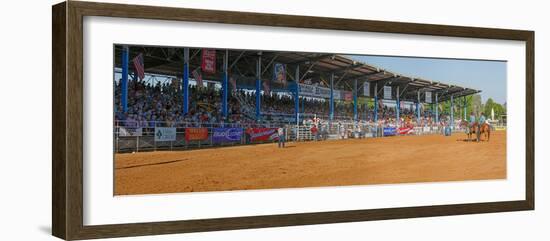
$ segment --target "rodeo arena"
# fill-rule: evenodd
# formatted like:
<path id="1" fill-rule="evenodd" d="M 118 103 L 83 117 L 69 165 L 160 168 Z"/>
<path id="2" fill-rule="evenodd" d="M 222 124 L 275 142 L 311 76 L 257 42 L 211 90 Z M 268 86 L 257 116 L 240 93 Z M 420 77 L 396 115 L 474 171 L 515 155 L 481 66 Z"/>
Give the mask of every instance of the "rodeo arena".
<path id="1" fill-rule="evenodd" d="M 114 49 L 114 113 L 115 193 L 117 195 L 325 186 L 492 179 L 506 177 L 506 140 L 505 123 L 492 123 L 490 140 L 478 132 L 472 137 L 466 135 L 470 130 L 466 123 L 472 111 L 466 106 L 467 98 L 482 91 L 474 89 L 398 74 L 357 61 L 347 55 L 293 52 L 136 46 L 116 45 Z M 469 151 L 477 152 L 476 156 L 467 160 Z M 457 153 L 465 153 L 463 157 L 458 157 Z"/>

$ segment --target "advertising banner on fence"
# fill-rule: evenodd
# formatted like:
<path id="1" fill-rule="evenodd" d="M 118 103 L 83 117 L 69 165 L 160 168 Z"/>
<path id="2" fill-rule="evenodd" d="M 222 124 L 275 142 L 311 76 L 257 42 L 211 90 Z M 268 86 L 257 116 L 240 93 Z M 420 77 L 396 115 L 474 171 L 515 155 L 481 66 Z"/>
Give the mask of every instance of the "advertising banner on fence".
<path id="1" fill-rule="evenodd" d="M 383 130 L 383 135 L 386 136 L 392 136 L 396 135 L 396 128 L 394 127 L 384 127 Z"/>
<path id="2" fill-rule="evenodd" d="M 413 134 L 414 132 L 414 131 L 413 127 L 400 127 L 399 129 L 398 127 L 397 133 L 400 135 L 404 135 Z"/>
<path id="3" fill-rule="evenodd" d="M 170 127 L 155 127 L 155 141 L 175 141 L 176 139 L 176 128 Z"/>
<path id="4" fill-rule="evenodd" d="M 185 140 L 188 141 L 192 141 L 207 140 L 208 138 L 208 129 L 206 128 L 185 128 Z"/>
<path id="5" fill-rule="evenodd" d="M 243 129 L 241 128 L 214 128 L 213 131 L 212 137 L 212 141 L 215 143 L 233 142 L 237 142 L 241 141 L 241 138 L 243 134 Z"/>
<path id="6" fill-rule="evenodd" d="M 119 136 L 122 137 L 133 137 L 142 136 L 142 128 L 137 128 L 123 127 L 119 127 Z"/>
<path id="7" fill-rule="evenodd" d="M 250 137 L 250 141 L 275 141 L 279 139 L 278 132 L 277 133 L 278 128 L 248 128 L 246 132 Z"/>

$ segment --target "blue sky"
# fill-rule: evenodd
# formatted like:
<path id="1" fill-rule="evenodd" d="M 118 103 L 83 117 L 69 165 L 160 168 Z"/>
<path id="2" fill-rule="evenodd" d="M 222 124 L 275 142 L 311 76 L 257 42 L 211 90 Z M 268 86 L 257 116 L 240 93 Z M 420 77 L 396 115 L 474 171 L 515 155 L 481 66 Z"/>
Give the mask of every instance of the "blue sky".
<path id="1" fill-rule="evenodd" d="M 481 94 L 483 103 L 490 97 L 496 102 L 502 104 L 506 102 L 506 69 L 507 63 L 502 61 L 468 60 L 425 58 L 403 57 L 375 56 L 348 56 L 356 60 L 406 76 L 416 77 L 444 83 L 457 85 L 481 90 Z"/>

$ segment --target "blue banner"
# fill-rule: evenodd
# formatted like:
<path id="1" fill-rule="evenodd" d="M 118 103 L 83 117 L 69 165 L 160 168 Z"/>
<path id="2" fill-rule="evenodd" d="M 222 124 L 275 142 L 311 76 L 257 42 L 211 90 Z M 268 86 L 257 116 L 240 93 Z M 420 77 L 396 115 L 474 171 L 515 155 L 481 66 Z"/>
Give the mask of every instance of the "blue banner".
<path id="1" fill-rule="evenodd" d="M 243 129 L 241 128 L 214 128 L 213 131 L 212 137 L 212 141 L 215 143 L 232 142 L 236 142 L 240 141 L 243 134 Z"/>
<path id="2" fill-rule="evenodd" d="M 383 135 L 386 136 L 392 136 L 396 135 L 396 128 L 394 127 L 384 127 L 383 130 Z"/>

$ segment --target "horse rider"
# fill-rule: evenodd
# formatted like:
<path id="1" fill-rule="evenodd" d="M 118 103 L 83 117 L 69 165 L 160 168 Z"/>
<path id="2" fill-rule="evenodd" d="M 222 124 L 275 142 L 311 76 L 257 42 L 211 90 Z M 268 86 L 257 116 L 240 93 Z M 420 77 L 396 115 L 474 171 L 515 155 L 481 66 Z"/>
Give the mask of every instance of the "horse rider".
<path id="1" fill-rule="evenodd" d="M 479 124 L 480 126 L 486 122 L 486 118 L 483 112 L 481 112 L 479 120 Z"/>
<path id="2" fill-rule="evenodd" d="M 470 128 L 473 127 L 476 122 L 476 117 L 474 113 L 475 112 L 471 112 L 470 114 L 469 121 L 469 126 Z"/>

